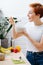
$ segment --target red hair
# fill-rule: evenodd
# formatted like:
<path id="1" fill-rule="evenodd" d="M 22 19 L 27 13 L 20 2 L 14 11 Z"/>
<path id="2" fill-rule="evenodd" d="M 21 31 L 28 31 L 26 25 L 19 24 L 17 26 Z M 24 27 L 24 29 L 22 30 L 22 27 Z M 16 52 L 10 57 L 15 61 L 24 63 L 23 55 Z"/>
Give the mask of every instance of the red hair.
<path id="1" fill-rule="evenodd" d="M 34 12 L 37 14 L 35 15 L 40 14 L 40 18 L 43 17 L 43 5 L 42 5 L 39 3 L 34 3 L 30 4 L 30 7 L 34 8 Z"/>

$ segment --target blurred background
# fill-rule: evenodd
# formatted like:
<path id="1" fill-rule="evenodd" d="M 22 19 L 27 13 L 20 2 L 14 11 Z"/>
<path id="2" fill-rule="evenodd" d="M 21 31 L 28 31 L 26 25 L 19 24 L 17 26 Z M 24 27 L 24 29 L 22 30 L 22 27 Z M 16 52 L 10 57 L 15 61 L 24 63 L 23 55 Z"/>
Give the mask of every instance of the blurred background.
<path id="1" fill-rule="evenodd" d="M 0 9 L 2 9 L 4 13 L 4 15 L 9 17 L 10 16 L 18 17 L 22 17 L 27 16 L 28 8 L 29 4 L 33 2 L 41 2 L 39 3 L 43 4 L 43 0 L 0 0 Z"/>

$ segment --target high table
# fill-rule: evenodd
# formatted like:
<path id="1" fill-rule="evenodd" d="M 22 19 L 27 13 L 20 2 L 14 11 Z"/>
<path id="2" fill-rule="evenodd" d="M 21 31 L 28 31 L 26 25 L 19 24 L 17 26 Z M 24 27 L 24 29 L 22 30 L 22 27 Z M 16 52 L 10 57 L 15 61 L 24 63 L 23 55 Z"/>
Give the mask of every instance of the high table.
<path id="1" fill-rule="evenodd" d="M 22 52 L 16 53 L 12 52 L 14 53 L 10 53 L 9 55 L 6 54 L 5 56 L 5 60 L 4 61 L 0 61 L 0 65 L 31 65 Z M 26 62 L 23 64 L 14 64 L 12 60 L 12 59 L 17 60 L 19 59 L 20 56 L 23 60 L 24 61 Z"/>

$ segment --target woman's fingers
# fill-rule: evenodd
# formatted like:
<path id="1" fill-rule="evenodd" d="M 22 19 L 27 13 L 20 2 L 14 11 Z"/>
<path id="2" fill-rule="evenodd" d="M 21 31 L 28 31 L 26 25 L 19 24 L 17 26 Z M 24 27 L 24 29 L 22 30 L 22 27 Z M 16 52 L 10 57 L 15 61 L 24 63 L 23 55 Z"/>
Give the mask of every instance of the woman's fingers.
<path id="1" fill-rule="evenodd" d="M 13 26 L 14 22 L 14 21 L 12 17 L 11 18 L 10 16 L 9 21 Z"/>

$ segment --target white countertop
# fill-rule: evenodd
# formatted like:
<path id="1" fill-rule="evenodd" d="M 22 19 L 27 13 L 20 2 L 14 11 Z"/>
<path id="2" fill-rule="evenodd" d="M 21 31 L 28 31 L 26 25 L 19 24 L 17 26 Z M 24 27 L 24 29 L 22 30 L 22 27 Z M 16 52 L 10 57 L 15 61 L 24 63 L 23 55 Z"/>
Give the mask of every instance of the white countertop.
<path id="1" fill-rule="evenodd" d="M 23 54 L 22 52 L 18 53 L 10 53 L 8 56 L 7 54 L 4 61 L 0 61 L 0 65 L 31 65 L 27 60 Z M 25 62 L 24 64 L 14 64 L 11 59 L 18 60 L 19 60 L 20 55 Z"/>

